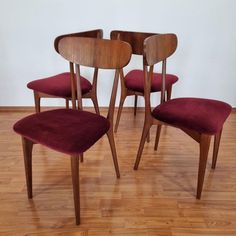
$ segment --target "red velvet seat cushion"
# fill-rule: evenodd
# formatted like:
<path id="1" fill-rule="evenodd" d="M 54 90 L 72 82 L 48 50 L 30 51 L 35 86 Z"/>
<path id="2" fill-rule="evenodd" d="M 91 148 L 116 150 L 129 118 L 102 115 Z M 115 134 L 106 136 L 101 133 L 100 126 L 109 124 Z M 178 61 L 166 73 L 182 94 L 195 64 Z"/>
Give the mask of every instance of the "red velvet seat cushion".
<path id="1" fill-rule="evenodd" d="M 141 70 L 133 70 L 129 72 L 128 72 L 125 77 L 125 84 L 127 88 L 133 91 L 142 92 L 143 94 L 144 90 L 144 72 Z M 158 73 L 154 73 L 153 76 L 151 91 L 152 92 L 162 91 L 161 90 L 162 74 Z M 170 74 L 166 74 L 166 89 L 170 88 L 172 85 L 178 81 L 178 77 L 174 75 Z"/>
<path id="2" fill-rule="evenodd" d="M 207 99 L 193 98 L 176 98 L 178 99 L 173 99 L 161 104 L 154 109 L 152 113 L 153 117 L 159 120 L 180 128 L 185 128 L 190 129 L 196 131 L 200 133 L 211 134 L 215 134 L 221 130 L 225 121 L 231 112 L 232 109 L 230 105 L 226 103 L 220 101 Z"/>
<path id="3" fill-rule="evenodd" d="M 69 109 L 56 109 L 58 110 L 53 110 L 39 113 L 28 116 L 22 119 L 15 124 L 13 128 L 15 132 L 32 141 L 36 143 L 39 143 L 57 151 L 68 154 L 73 155 L 77 155 L 86 151 L 90 147 L 98 140 L 108 131 L 110 126 L 109 121 L 105 118 L 99 115 L 85 111 L 81 111 Z"/>
<path id="4" fill-rule="evenodd" d="M 41 92 L 46 94 L 64 98 L 71 97 L 71 89 L 70 74 L 69 72 L 65 72 L 60 74 L 42 79 L 32 81 L 27 84 L 27 87 L 38 92 Z M 81 77 L 81 86 L 82 94 L 84 94 L 88 92 L 92 89 L 92 85 L 91 84 L 88 80 L 83 77 Z"/>

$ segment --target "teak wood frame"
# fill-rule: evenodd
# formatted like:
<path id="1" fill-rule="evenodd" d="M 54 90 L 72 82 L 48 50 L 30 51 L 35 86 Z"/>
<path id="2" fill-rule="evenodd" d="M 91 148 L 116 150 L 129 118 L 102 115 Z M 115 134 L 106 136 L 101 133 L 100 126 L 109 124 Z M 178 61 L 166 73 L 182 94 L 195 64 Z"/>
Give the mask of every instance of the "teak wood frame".
<path id="1" fill-rule="evenodd" d="M 59 53 L 58 47 L 59 41 L 65 37 L 85 37 L 102 39 L 103 37 L 103 30 L 101 29 L 96 29 L 94 30 L 86 31 L 62 35 L 58 36 L 54 41 L 54 46 L 55 50 Z M 82 98 L 88 98 L 92 100 L 95 110 L 97 114 L 100 114 L 99 109 L 97 97 L 97 78 L 98 70 L 99 69 L 95 68 L 94 75 L 92 83 L 92 89 L 88 92 L 85 94 L 83 94 Z M 33 93 L 34 93 L 35 109 L 37 113 L 39 113 L 41 109 L 41 108 L 40 104 L 41 98 L 62 98 L 60 97 L 44 93 L 34 90 Z M 69 97 L 65 98 L 66 104 L 66 108 L 69 108 L 69 101 L 71 100 L 72 102 L 75 101 L 76 91 L 74 91 L 71 87 L 72 93 L 72 97 Z M 70 85 L 75 86 L 76 86 L 76 82 L 74 78 L 73 79 L 73 83 Z"/>
<path id="2" fill-rule="evenodd" d="M 130 45 L 124 42 L 99 39 L 85 38 L 66 37 L 59 41 L 59 52 L 64 58 L 70 62 L 70 68 L 72 88 L 73 93 L 72 100 L 73 109 L 82 109 L 82 98 L 80 82 L 80 66 L 107 69 L 115 69 L 115 74 L 107 117 L 110 124 L 110 128 L 106 134 L 108 138 L 111 149 L 113 160 L 117 178 L 120 178 L 119 165 L 118 165 L 116 149 L 114 140 L 113 125 L 114 110 L 120 71 L 123 67 L 127 65 L 131 56 L 131 49 Z M 79 161 L 80 155 L 71 155 L 71 169 L 74 201 L 76 224 L 80 225 L 80 200 L 79 177 Z M 33 196 L 32 187 L 32 151 L 34 142 L 22 136 L 23 153 L 24 159 L 26 180 L 28 197 L 30 200 Z M 76 70 L 77 100 L 75 97 L 74 71 L 74 70 L 74 65 Z M 97 69 L 94 72 L 97 78 Z"/>
<path id="3" fill-rule="evenodd" d="M 113 30 L 110 34 L 110 38 L 113 40 L 121 40 L 127 42 L 131 45 L 132 49 L 132 54 L 136 55 L 143 56 L 143 44 L 145 39 L 153 35 L 158 35 L 158 33 L 154 33 L 140 32 L 127 31 Z M 122 69 L 120 75 L 121 93 L 119 105 L 114 131 L 117 132 L 119 124 L 123 106 L 125 100 L 127 96 L 135 96 L 134 99 L 134 115 L 136 115 L 137 109 L 138 96 L 143 96 L 144 98 L 144 93 L 136 91 L 131 90 L 126 87 L 124 79 L 124 73 Z M 171 98 L 172 86 L 166 90 L 167 101 Z M 148 134 L 147 141 L 149 142 L 150 138 Z"/>
<path id="4" fill-rule="evenodd" d="M 168 57 L 172 55 L 175 51 L 177 47 L 177 36 L 174 34 L 164 34 L 162 35 L 158 35 L 152 36 L 144 40 L 144 57 L 143 64 L 145 80 L 145 119 L 141 138 L 136 159 L 134 167 L 134 170 L 137 170 L 139 165 L 142 153 L 147 136 L 152 125 L 157 125 L 157 133 L 155 143 L 155 150 L 157 149 L 162 125 L 171 125 L 158 120 L 152 116 L 151 111 L 150 95 L 151 83 L 153 73 L 154 65 L 162 61 L 162 82 L 161 99 L 161 103 L 165 102 L 165 85 L 166 65 L 166 61 Z M 200 200 L 203 187 L 206 166 L 209 148 L 212 135 L 201 133 L 188 129 L 182 129 L 183 131 L 199 143 L 200 150 L 199 161 L 198 173 L 197 190 L 196 198 Z M 217 160 L 218 153 L 222 130 L 214 135 L 214 146 L 212 164 L 212 169 L 215 169 Z"/>

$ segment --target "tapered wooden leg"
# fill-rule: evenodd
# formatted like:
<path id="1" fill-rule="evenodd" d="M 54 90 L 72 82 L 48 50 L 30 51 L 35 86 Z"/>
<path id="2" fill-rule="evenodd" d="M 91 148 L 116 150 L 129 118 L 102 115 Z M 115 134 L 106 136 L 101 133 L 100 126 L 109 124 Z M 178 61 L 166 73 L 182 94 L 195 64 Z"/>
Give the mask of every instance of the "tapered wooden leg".
<path id="1" fill-rule="evenodd" d="M 148 124 L 144 124 L 143 130 L 140 142 L 138 151 L 134 167 L 134 170 L 137 170 L 138 168 L 141 157 L 145 142 L 146 139 L 149 131 L 150 129 L 150 125 Z"/>
<path id="2" fill-rule="evenodd" d="M 167 101 L 171 99 L 172 90 L 172 86 L 169 87 L 171 88 L 168 88 L 166 92 L 167 96 Z"/>
<path id="3" fill-rule="evenodd" d="M 150 141 L 150 129 L 149 132 L 148 132 L 146 140 L 148 144 Z"/>
<path id="4" fill-rule="evenodd" d="M 66 109 L 69 109 L 69 99 L 65 99 L 66 105 Z"/>
<path id="5" fill-rule="evenodd" d="M 200 138 L 200 153 L 199 164 L 198 175 L 197 192 L 197 199 L 200 199 L 201 197 L 202 190 L 203 186 L 204 179 L 206 166 L 208 154 L 210 144 L 211 136 L 209 135 L 202 134 Z"/>
<path id="6" fill-rule="evenodd" d="M 98 104 L 97 95 L 93 94 L 91 94 L 91 99 L 93 103 L 95 110 L 96 114 L 98 114 L 99 116 L 100 113 Z"/>
<path id="7" fill-rule="evenodd" d="M 134 116 L 136 116 L 137 108 L 138 95 L 135 95 L 134 102 Z"/>
<path id="8" fill-rule="evenodd" d="M 112 128 L 111 127 L 107 133 L 107 135 L 111 149 L 113 160 L 114 165 L 116 173 L 117 178 L 120 178 L 119 166 L 118 163 L 116 149 L 114 140 L 114 136 Z"/>
<path id="9" fill-rule="evenodd" d="M 82 154 L 84 153 L 80 154 L 80 162 L 82 163 L 84 160 L 84 154 Z"/>
<path id="10" fill-rule="evenodd" d="M 33 142 L 23 137 L 22 138 L 23 153 L 24 157 L 25 173 L 26 177 L 27 191 L 28 197 L 30 200 L 33 196 L 32 191 L 32 154 Z"/>
<path id="11" fill-rule="evenodd" d="M 40 106 L 40 95 L 35 91 L 34 90 L 34 95 L 35 107 L 36 113 L 40 113 L 40 109 L 41 111 Z"/>
<path id="12" fill-rule="evenodd" d="M 214 136 L 214 147 L 213 152 L 212 165 L 212 169 L 215 169 L 218 155 L 219 147 L 221 138 L 222 130 Z"/>
<path id="13" fill-rule="evenodd" d="M 156 135 L 155 142 L 154 150 L 157 150 L 159 142 L 161 131 L 161 129 L 162 125 L 157 125 Z"/>
<path id="14" fill-rule="evenodd" d="M 80 198 L 79 181 L 79 156 L 71 156 L 71 166 L 72 180 L 73 190 L 74 202 L 75 212 L 76 224 L 79 225 L 80 223 Z"/>
<path id="15" fill-rule="evenodd" d="M 114 130 L 115 134 L 117 131 L 120 119 L 123 106 L 124 102 L 126 98 L 126 95 L 122 94 L 124 95 L 121 94 L 120 102 L 117 115 L 115 126 Z"/>

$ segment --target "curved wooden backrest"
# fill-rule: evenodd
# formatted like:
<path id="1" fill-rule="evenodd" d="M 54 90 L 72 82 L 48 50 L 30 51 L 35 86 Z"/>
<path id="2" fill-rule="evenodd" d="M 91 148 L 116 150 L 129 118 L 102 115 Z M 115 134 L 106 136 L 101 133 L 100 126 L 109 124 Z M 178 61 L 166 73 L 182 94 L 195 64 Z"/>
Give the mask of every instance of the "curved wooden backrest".
<path id="1" fill-rule="evenodd" d="M 60 55 L 64 57 L 67 60 L 73 63 L 80 65 L 104 69 L 118 69 L 122 68 L 127 65 L 130 59 L 131 55 L 131 47 L 128 43 L 118 40 L 110 40 L 89 38 L 75 37 L 68 36 L 70 37 L 65 37 L 60 40 L 58 47 Z"/>
<path id="2" fill-rule="evenodd" d="M 143 55 L 143 43 L 145 39 L 153 35 L 159 35 L 155 33 L 138 32 L 128 31 L 113 30 L 110 34 L 110 38 L 113 40 L 117 40 L 118 39 L 126 42 L 130 44 L 132 48 L 132 54 L 141 55 Z"/>
<path id="3" fill-rule="evenodd" d="M 161 34 L 159 35 L 155 35 L 151 36 L 144 40 L 144 64 L 145 64 L 149 66 L 153 65 L 166 59 L 174 53 L 177 47 L 177 36 L 174 34 Z"/>
<path id="4" fill-rule="evenodd" d="M 103 37 L 103 30 L 101 29 L 96 29 L 94 30 L 86 31 L 73 33 L 61 35 L 55 38 L 54 42 L 54 46 L 55 50 L 59 53 L 58 48 L 58 44 L 59 42 L 62 38 L 70 36 L 71 37 L 85 37 L 94 38 L 98 38 L 102 39 Z"/>

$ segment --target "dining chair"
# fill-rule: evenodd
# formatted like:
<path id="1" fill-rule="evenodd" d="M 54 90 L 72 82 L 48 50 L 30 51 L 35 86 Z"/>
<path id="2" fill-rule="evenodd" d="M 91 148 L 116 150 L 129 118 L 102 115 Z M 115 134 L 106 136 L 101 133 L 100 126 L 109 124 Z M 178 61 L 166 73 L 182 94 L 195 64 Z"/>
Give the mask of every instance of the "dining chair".
<path id="1" fill-rule="evenodd" d="M 161 125 L 167 125 L 179 128 L 199 143 L 200 150 L 197 185 L 197 193 L 196 198 L 200 200 L 202 191 L 208 154 L 211 137 L 214 136 L 214 146 L 212 164 L 212 169 L 215 169 L 223 125 L 225 121 L 230 114 L 232 109 L 230 105 L 224 102 L 216 100 L 199 98 L 178 98 L 165 101 L 164 98 L 166 74 L 166 59 L 174 53 L 177 47 L 177 36 L 174 34 L 164 34 L 162 35 L 155 35 L 145 39 L 144 44 L 144 64 L 143 62 L 145 78 L 145 120 L 141 140 L 139 146 L 134 169 L 137 170 L 139 165 L 145 142 L 146 137 L 151 126 L 156 124 L 160 133 Z M 152 110 L 151 109 L 150 95 L 151 87 L 151 82 L 153 78 L 153 71 L 155 64 L 162 62 L 162 78 L 161 103 Z"/>
<path id="2" fill-rule="evenodd" d="M 134 96 L 134 115 L 136 115 L 137 107 L 138 96 L 144 96 L 144 71 L 140 69 L 134 69 L 130 71 L 125 75 L 122 69 L 120 77 L 121 89 L 121 93 L 119 106 L 114 131 L 117 132 L 124 102 L 127 96 Z M 153 35 L 159 35 L 156 33 L 151 33 L 139 32 L 127 31 L 113 30 L 110 34 L 110 38 L 114 40 L 118 39 L 127 42 L 131 45 L 132 49 L 132 54 L 142 56 L 143 60 L 143 43 L 146 38 Z M 166 74 L 166 98 L 168 101 L 171 97 L 172 87 L 178 80 L 178 76 L 171 74 Z M 154 73 L 153 78 L 151 90 L 152 93 L 161 91 L 161 73 Z"/>
<path id="3" fill-rule="evenodd" d="M 33 90 L 34 94 L 35 108 L 36 112 L 40 112 L 41 108 L 40 104 L 41 98 L 64 98 L 66 102 L 66 108 L 69 108 L 69 100 L 75 100 L 71 98 L 76 96 L 76 90 L 73 94 L 73 89 L 71 88 L 70 77 L 70 72 L 64 72 L 49 77 L 32 81 L 27 84 L 27 87 L 32 90 Z M 99 108 L 97 98 L 97 80 L 95 76 L 92 83 L 87 79 L 81 75 L 81 80 L 82 98 L 89 98 L 92 100 L 96 113 L 99 114 Z M 73 37 L 78 37 L 103 38 L 103 29 L 97 29 L 93 30 L 68 34 L 58 36 L 54 41 L 54 46 L 55 50 L 59 53 L 58 49 L 58 45 L 61 39 L 68 36 Z M 96 73 L 93 74 L 95 75 L 98 73 L 98 70 L 99 69 L 95 68 Z M 74 77 L 74 85 L 76 80 Z"/>
<path id="4" fill-rule="evenodd" d="M 120 70 L 129 63 L 131 55 L 131 48 L 129 44 L 125 42 L 91 38 L 77 37 L 68 36 L 60 40 L 58 48 L 59 54 L 70 63 L 70 70 L 71 78 L 74 78 L 74 66 L 76 70 L 77 90 L 77 97 L 78 105 L 73 100 L 73 109 L 59 109 L 46 111 L 30 115 L 18 121 L 13 127 L 15 132 L 21 135 L 22 139 L 26 178 L 28 198 L 32 198 L 32 149 L 34 144 L 40 144 L 56 151 L 70 155 L 73 191 L 74 197 L 76 224 L 80 224 L 80 203 L 79 180 L 79 156 L 87 150 L 105 134 L 107 135 L 110 145 L 117 179 L 120 175 L 114 139 L 113 128 L 113 117 Z M 81 79 L 80 70 L 81 66 L 88 67 L 111 70 L 115 71 L 113 86 L 110 101 L 107 117 L 106 118 L 98 114 L 82 110 L 82 96 L 80 80 Z"/>

